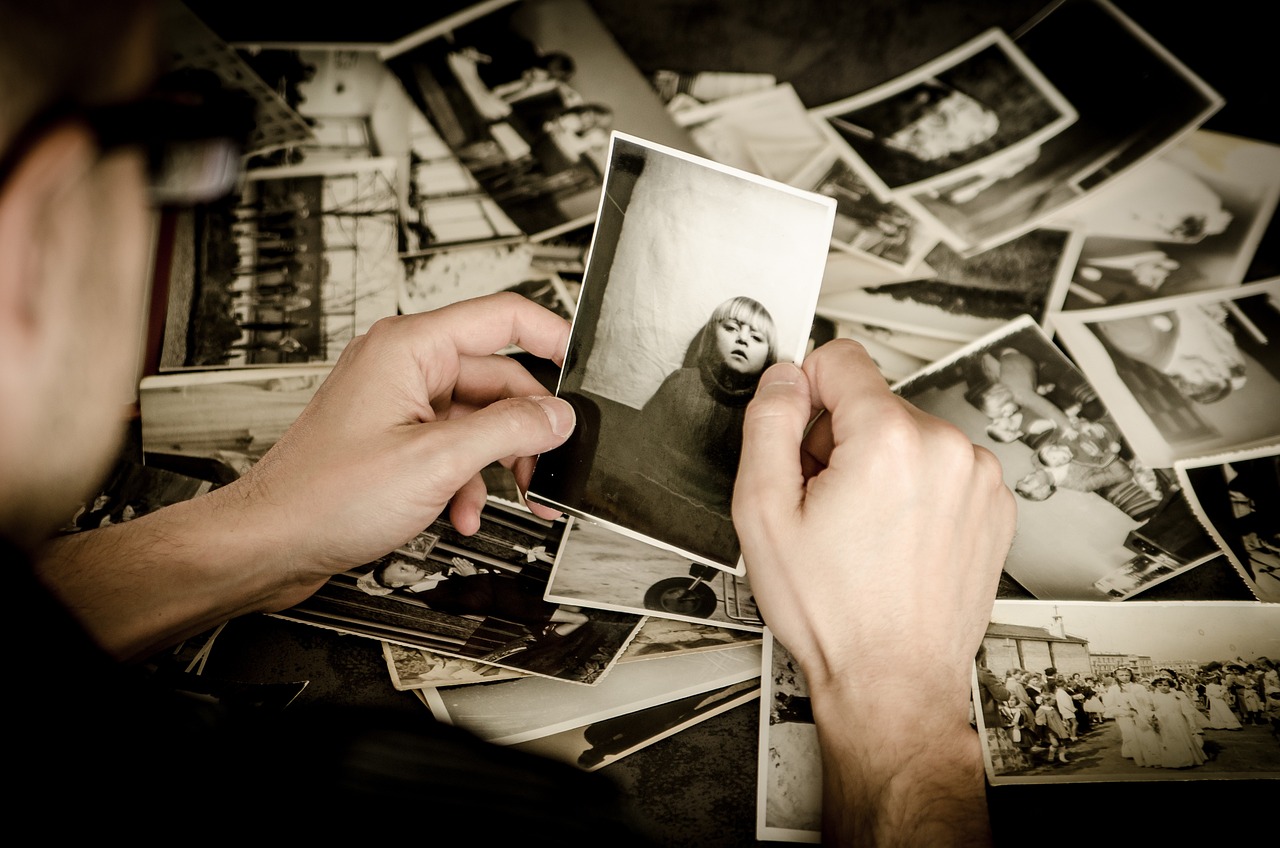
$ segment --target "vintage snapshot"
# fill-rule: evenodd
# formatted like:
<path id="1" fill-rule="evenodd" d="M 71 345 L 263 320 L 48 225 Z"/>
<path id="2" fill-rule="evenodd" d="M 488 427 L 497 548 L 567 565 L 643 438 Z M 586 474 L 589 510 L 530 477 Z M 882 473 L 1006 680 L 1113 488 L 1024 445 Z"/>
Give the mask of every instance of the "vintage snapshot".
<path id="1" fill-rule="evenodd" d="M 1071 125 L 1077 118 L 1072 104 L 1043 76 L 1004 32 L 993 28 L 913 72 L 846 99 L 819 107 L 812 112 L 826 121 L 866 166 L 864 176 L 885 190 L 896 192 L 923 191 L 938 185 L 998 171 Z"/>
<path id="2" fill-rule="evenodd" d="M 1062 309 L 1095 308 L 1204 290 L 1237 286 L 1244 280 L 1261 239 L 1273 217 L 1280 194 L 1280 146 L 1198 129 L 1165 153 L 1106 186 L 1075 207 L 1067 216 L 1088 233 Z"/>
<path id="3" fill-rule="evenodd" d="M 529 499 L 646 540 L 698 562 L 729 570 L 740 570 L 738 541 L 728 512 L 740 446 L 742 416 L 763 370 L 778 360 L 801 361 L 807 347 L 830 239 L 835 202 L 827 198 L 620 133 L 614 133 L 600 213 L 557 394 L 576 406 L 578 426 L 564 446 L 540 455 L 529 490 Z"/>
<path id="4" fill-rule="evenodd" d="M 1024 316 L 894 387 L 894 391 L 920 408 L 958 426 L 973 442 L 992 451 L 1002 462 L 1006 484 L 1017 494 L 1018 529 L 1004 567 L 1007 575 L 1034 597 L 1042 599 L 1121 600 L 1217 556 L 1220 549 L 1193 518 L 1170 467 L 1151 465 L 1133 448 L 1121 424 L 1099 393 L 1036 323 Z"/>
<path id="5" fill-rule="evenodd" d="M 909 332 L 967 343 L 1001 328 L 1006 322 L 1025 314 L 1044 327 L 1065 295 L 1084 237 L 1071 229 L 1041 227 L 999 246 L 967 258 L 939 243 L 923 257 L 933 276 L 825 295 L 819 300 L 818 313 L 835 319 L 867 322 Z"/>
<path id="6" fill-rule="evenodd" d="M 574 683 L 591 685 L 602 679 L 638 629 L 643 617 L 544 601 L 548 571 L 564 535 L 564 521 L 545 521 L 524 509 L 491 499 L 482 513 L 480 531 L 468 537 L 458 533 L 444 516 L 424 531 L 426 553 L 396 551 L 366 566 L 332 577 L 315 595 L 276 616 L 371 638 Z"/>
<path id="7" fill-rule="evenodd" d="M 403 267 L 398 255 L 399 223 L 395 160 L 390 157 L 261 168 L 249 172 L 240 191 L 179 216 L 175 226 L 160 371 L 194 368 L 232 368 L 334 362 L 349 340 L 368 329 L 377 319 L 395 314 Z"/>
<path id="8" fill-rule="evenodd" d="M 495 744 L 512 745 L 715 690 L 749 680 L 758 680 L 761 673 L 761 645 L 755 644 L 729 648 L 720 651 L 683 654 L 615 665 L 606 677 L 594 686 L 567 686 L 561 681 L 532 676 L 516 680 L 476 685 L 415 690 L 437 719 L 466 729 Z"/>
<path id="9" fill-rule="evenodd" d="M 1280 278 L 1223 289 L 1099 309 L 1062 312 L 1054 317 L 1054 329 L 1064 345 L 1128 435 L 1138 456 L 1151 467 L 1172 467 L 1176 461 L 1274 441 L 1280 430 L 1275 411 L 1280 407 L 1280 299 Z"/>
<path id="10" fill-rule="evenodd" d="M 990 784 L 1261 779 L 1280 778 L 1280 678 L 1277 674 L 1280 651 L 1280 606 L 1243 602 L 1177 602 L 1110 604 L 1077 602 L 997 601 L 975 664 L 974 707 Z"/>
<path id="11" fill-rule="evenodd" d="M 182 372 L 145 377 L 140 382 L 139 399 L 143 453 L 184 456 L 219 471 L 212 479 L 235 479 L 261 458 L 297 418 L 331 370 L 331 365 L 268 369 L 234 369 Z"/>
<path id="12" fill-rule="evenodd" d="M 742 620 L 731 607 L 728 593 L 735 576 L 588 521 L 570 518 L 570 528 L 552 570 L 545 597 L 558 602 L 734 628 L 749 628 L 758 632 L 761 626 L 753 620 Z"/>
<path id="13" fill-rule="evenodd" d="M 765 633 L 759 728 L 756 837 L 762 840 L 785 842 L 817 843 L 821 841 L 822 769 L 817 732 L 804 675 L 791 655 L 766 627 Z"/>
<path id="14" fill-rule="evenodd" d="M 165 506 L 198 497 L 215 487 L 212 481 L 142 464 L 127 458 L 120 458 L 93 498 L 80 503 L 76 510 L 58 530 L 59 534 L 74 533 L 129 521 Z"/>
<path id="15" fill-rule="evenodd" d="M 1091 192 L 1160 152 L 1206 120 L 1223 105 L 1223 98 L 1107 0 L 1068 0 L 1054 4 L 1031 25 L 1015 35 L 1014 42 L 1025 56 L 1073 106 L 1079 116 L 1071 126 L 986 173 L 954 179 L 909 193 L 953 238 L 967 245 L 966 252 L 979 252 L 1042 224 Z M 1080 45 L 1088 45 L 1092 54 L 1107 57 L 1107 62 L 1081 61 Z"/>
<path id="16" fill-rule="evenodd" d="M 584 0 L 527 0 L 506 4 L 445 33 L 433 26 L 433 37 L 419 43 L 412 38 L 379 53 L 400 80 L 414 103 L 507 218 L 528 237 L 541 237 L 588 223 L 596 213 L 612 129 L 638 134 L 679 149 L 696 150 L 685 131 L 676 125 L 649 84 L 624 54 Z"/>
<path id="17" fill-rule="evenodd" d="M 761 684 L 756 678 L 611 718 L 604 719 L 514 746 L 523 750 L 563 761 L 587 771 L 594 771 L 657 742 L 759 697 Z"/>
<path id="18" fill-rule="evenodd" d="M 1255 596 L 1261 601 L 1280 604 L 1280 438 L 1277 443 L 1266 447 L 1232 452 L 1198 459 L 1179 460 L 1174 466 L 1187 498 L 1200 521 L 1219 544 Z"/>
<path id="19" fill-rule="evenodd" d="M 963 343 L 851 320 L 836 321 L 836 337 L 852 339 L 862 344 L 888 383 L 895 384 L 926 368 L 936 361 L 955 353 Z"/>

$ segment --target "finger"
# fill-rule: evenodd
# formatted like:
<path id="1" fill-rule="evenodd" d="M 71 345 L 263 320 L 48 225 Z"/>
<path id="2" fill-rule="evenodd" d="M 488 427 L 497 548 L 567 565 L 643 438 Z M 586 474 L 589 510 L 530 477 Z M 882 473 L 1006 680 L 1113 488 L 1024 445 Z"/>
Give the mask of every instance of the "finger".
<path id="1" fill-rule="evenodd" d="M 471 535 L 478 531 L 480 524 L 480 514 L 487 501 L 487 488 L 481 475 L 477 473 L 464 483 L 451 498 L 449 510 L 450 521 L 457 530 L 464 535 Z"/>
<path id="2" fill-rule="evenodd" d="M 568 340 L 570 325 L 564 318 L 518 294 L 505 292 L 461 301 L 433 311 L 405 317 L 413 320 L 405 326 L 418 338 L 431 339 L 446 338 L 461 355 L 486 356 L 513 344 L 534 355 L 562 364 Z"/>
<path id="3" fill-rule="evenodd" d="M 526 396 L 544 396 L 549 394 L 547 388 L 519 363 L 505 356 L 492 355 L 488 356 L 465 356 L 460 359 L 458 378 L 452 392 L 452 403 L 470 409 L 483 407 L 495 401 L 507 398 Z"/>
<path id="4" fill-rule="evenodd" d="M 770 367 L 761 377 L 755 395 L 746 409 L 743 428 L 743 444 L 734 495 L 734 514 L 759 509 L 768 514 L 792 513 L 798 506 L 802 496 L 801 444 L 811 413 L 811 400 L 808 383 L 803 371 L 789 363 L 780 363 Z M 753 522 L 747 518 L 743 523 L 749 527 Z"/>
<path id="5" fill-rule="evenodd" d="M 830 412 L 833 444 L 841 444 L 850 439 L 860 430 L 874 426 L 888 404 L 899 405 L 903 402 L 889 388 L 877 366 L 861 345 L 849 339 L 837 339 L 822 345 L 806 358 L 803 368 L 811 383 L 814 406 Z"/>

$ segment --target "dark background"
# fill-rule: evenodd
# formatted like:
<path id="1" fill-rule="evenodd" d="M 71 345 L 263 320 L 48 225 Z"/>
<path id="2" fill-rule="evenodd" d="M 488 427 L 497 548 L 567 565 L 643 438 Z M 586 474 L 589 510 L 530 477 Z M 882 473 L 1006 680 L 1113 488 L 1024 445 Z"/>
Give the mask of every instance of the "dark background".
<path id="1" fill-rule="evenodd" d="M 912 69 L 994 25 L 1013 33 L 1045 7 L 1040 0 L 797 0 L 771 3 L 715 0 L 589 0 L 642 72 L 715 70 L 771 73 L 792 85 L 810 107 L 845 97 Z M 1268 810 L 1250 803 L 1274 794 L 1274 781 L 1164 781 L 1157 783 L 1098 783 L 996 787 L 988 793 L 997 842 L 1004 845 L 1113 844 L 1130 837 L 1185 845 L 1195 828 L 1192 822 L 1213 822 L 1220 838 L 1241 837 L 1240 826 Z M 758 703 L 752 702 L 669 738 L 601 770 L 626 788 L 673 845 L 734 846 L 755 844 Z M 1278 143 L 1272 68 L 1275 32 L 1258 7 L 1238 0 L 1189 6 L 1152 0 L 1123 0 L 1115 4 L 1227 100 L 1204 128 Z M 304 710 L 317 703 L 351 703 L 432 717 L 413 694 L 394 691 L 377 642 L 253 615 L 230 623 L 216 643 L 204 673 L 256 682 L 311 681 L 289 710 Z M 313 3 L 194 0 L 188 4 L 227 40 L 392 41 L 430 22 L 441 5 L 380 2 L 322 8 Z M 1241 599 L 1243 585 L 1221 559 L 1151 588 L 1130 601 Z M 1274 223 L 1268 230 L 1247 279 L 1254 280 L 1280 275 Z M 1086 41 L 1078 45 L 1081 63 L 1107 63 Z M 900 697 L 929 697 L 928 680 Z M 473 837 L 483 839 L 483 823 L 474 824 Z"/>

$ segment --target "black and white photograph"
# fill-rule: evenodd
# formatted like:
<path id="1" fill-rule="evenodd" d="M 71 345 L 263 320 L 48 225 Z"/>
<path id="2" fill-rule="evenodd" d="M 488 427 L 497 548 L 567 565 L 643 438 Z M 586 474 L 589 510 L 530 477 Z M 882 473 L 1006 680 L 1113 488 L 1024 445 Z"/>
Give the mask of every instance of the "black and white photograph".
<path id="1" fill-rule="evenodd" d="M 610 130 L 617 129 L 693 152 L 696 147 L 670 117 L 657 95 L 583 0 L 527 0 L 506 5 L 418 44 L 414 38 L 379 53 L 399 78 L 414 102 L 505 215 L 527 236 L 539 237 L 579 226 L 595 214 L 603 179 Z"/>
<path id="2" fill-rule="evenodd" d="M 759 631 L 760 626 L 750 620 L 743 621 L 731 607 L 729 592 L 734 575 L 587 521 L 570 518 L 570 528 L 557 556 L 546 590 L 546 599 L 590 607 Z"/>
<path id="3" fill-rule="evenodd" d="M 1079 602 L 997 601 L 975 663 L 974 712 L 980 732 L 988 780 L 993 785 L 1043 783 L 1274 779 L 1280 774 L 1280 606 L 1247 602 L 1167 602 L 1117 605 Z"/>
<path id="4" fill-rule="evenodd" d="M 923 410 L 947 420 L 1000 459 L 1006 484 L 1016 493 L 1019 528 L 1005 562 L 1005 574 L 1035 599 L 1121 600 L 1220 555 L 1218 547 L 1193 518 L 1170 467 L 1151 465 L 1135 452 L 1119 422 L 1092 384 L 1029 317 L 1021 318 L 894 387 L 894 391 Z M 1116 585 L 1112 575 L 1136 570 L 1149 577 Z"/>
<path id="5" fill-rule="evenodd" d="M 1044 226 L 968 259 L 939 242 L 922 259 L 931 276 L 823 295 L 819 302 L 818 313 L 836 319 L 873 323 L 900 330 L 967 343 L 999 329 L 1007 322 L 1025 314 L 1044 327 L 1065 295 L 1085 237 L 1071 229 Z"/>
<path id="6" fill-rule="evenodd" d="M 738 543 L 729 508 L 740 449 L 743 414 L 762 372 L 776 361 L 800 362 L 808 347 L 836 206 L 834 200 L 620 133 L 615 132 L 601 208 L 557 394 L 574 405 L 579 423 L 566 444 L 539 457 L 527 495 L 531 500 L 637 536 L 699 562 L 732 571 L 741 569 Z"/>
<path id="7" fill-rule="evenodd" d="M 315 365 L 273 369 L 232 369 L 181 372 L 144 377 L 140 382 L 139 399 L 142 450 L 147 454 L 183 456 L 214 465 L 235 480 L 274 445 L 310 401 L 333 366 Z"/>
<path id="8" fill-rule="evenodd" d="M 351 339 L 367 330 L 377 319 L 395 314 L 404 269 L 398 255 L 400 209 L 396 193 L 396 160 L 385 157 L 261 168 L 248 173 L 240 191 L 181 216 L 177 222 L 160 369 L 227 368 L 332 363 Z"/>
<path id="9" fill-rule="evenodd" d="M 74 512 L 57 532 L 61 534 L 75 533 L 130 521 L 162 507 L 201 496 L 215 487 L 212 481 L 142 464 L 129 457 L 121 457 L 93 497 L 81 502 Z"/>
<path id="10" fill-rule="evenodd" d="M 1198 129 L 1165 153 L 1090 196 L 1066 216 L 1088 233 L 1062 309 L 1094 308 L 1211 289 L 1235 287 L 1243 283 L 1263 235 L 1272 220 L 1280 193 L 1280 146 Z"/>
<path id="11" fill-rule="evenodd" d="M 1176 461 L 1274 441 L 1280 433 L 1280 350 L 1274 342 L 1280 335 L 1280 278 L 1240 286 L 1103 308 L 1060 312 L 1053 321 L 1058 338 L 1094 386 L 1131 441 L 1138 456 L 1151 467 L 1171 468 Z"/>
<path id="12" fill-rule="evenodd" d="M 1232 452 L 1209 457 L 1177 461 L 1175 469 L 1193 509 L 1210 534 L 1216 539 L 1256 598 L 1263 602 L 1280 603 L 1280 446 L 1273 446 Z"/>
<path id="13" fill-rule="evenodd" d="M 666 738 L 759 697 L 761 684 L 756 678 L 611 718 L 604 719 L 514 746 L 519 749 L 560 760 L 588 771 L 594 771 Z"/>
<path id="14" fill-rule="evenodd" d="M 853 339 L 863 346 L 889 384 L 895 384 L 920 371 L 924 370 L 937 360 L 954 354 L 964 343 L 927 336 L 868 323 L 849 320 L 836 321 L 836 337 Z"/>
<path id="15" fill-rule="evenodd" d="M 908 74 L 848 98 L 813 109 L 814 116 L 824 119 L 865 165 L 865 176 L 885 192 L 921 191 L 1006 167 L 1003 163 L 1020 159 L 1076 121 L 1075 109 L 1002 30 L 991 29 Z"/>
<path id="16" fill-rule="evenodd" d="M 821 842 L 822 786 L 822 767 L 816 726 L 804 674 L 788 650 L 774 638 L 772 631 L 766 628 L 761 686 L 757 775 L 756 838 L 769 841 L 815 843 Z"/>
<path id="17" fill-rule="evenodd" d="M 1221 109 L 1225 99 L 1107 0 L 1068 0 L 1048 6 L 1046 13 L 1014 36 L 1014 43 L 1079 113 L 1076 121 L 1050 139 L 1005 163 L 1002 170 L 954 179 L 910 195 L 970 252 L 980 252 L 1041 224 L 1112 179 L 1156 155 Z M 1106 56 L 1106 61 L 1081 61 L 1084 46 L 1092 56 Z"/>
<path id="18" fill-rule="evenodd" d="M 550 602 L 543 597 L 550 568 L 565 533 L 565 522 L 540 519 L 527 510 L 490 499 L 482 512 L 480 530 L 465 537 L 445 518 L 439 518 L 423 532 L 438 537 L 424 559 L 395 552 L 357 569 L 333 577 L 311 597 L 277 616 L 465 659 L 489 663 L 563 681 L 591 685 L 601 680 L 638 629 L 644 617 Z"/>
<path id="19" fill-rule="evenodd" d="M 618 663 L 594 686 L 568 686 L 562 681 L 533 676 L 495 683 L 415 690 L 436 719 L 464 728 L 495 744 L 514 745 L 550 735 L 747 681 L 761 678 L 761 645 L 752 643 L 719 651 L 679 654 L 638 662 Z"/>

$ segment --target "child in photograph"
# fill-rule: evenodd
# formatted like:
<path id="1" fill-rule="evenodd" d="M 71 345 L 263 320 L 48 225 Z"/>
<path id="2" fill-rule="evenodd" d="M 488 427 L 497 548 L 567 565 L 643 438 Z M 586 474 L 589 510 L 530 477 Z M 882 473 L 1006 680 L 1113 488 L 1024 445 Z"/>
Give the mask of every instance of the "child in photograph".
<path id="1" fill-rule="evenodd" d="M 1056 761 L 1067 764 L 1066 749 L 1069 732 L 1056 706 L 1056 684 L 1050 682 L 1043 693 L 1037 699 L 1038 706 L 1035 716 L 1035 723 L 1043 733 L 1043 740 L 1048 749 L 1048 758 L 1050 762 Z"/>
<path id="2" fill-rule="evenodd" d="M 1207 761 L 1203 749 L 1203 733 L 1199 726 L 1196 709 L 1190 700 L 1176 687 L 1172 678 L 1164 672 L 1159 672 L 1153 679 L 1151 696 L 1153 707 L 1151 722 L 1160 738 L 1161 752 L 1159 765 L 1164 768 L 1187 768 L 1201 765 Z"/>
<path id="3" fill-rule="evenodd" d="M 739 296 L 720 303 L 692 343 L 683 367 L 669 374 L 644 406 L 640 416 L 644 431 L 653 438 L 653 449 L 640 475 L 680 501 L 681 513 L 697 537 L 713 542 L 716 550 L 738 548 L 729 512 L 734 478 L 742 445 L 742 428 L 746 405 L 754 394 L 761 373 L 776 361 L 776 329 L 768 309 L 751 298 Z M 669 514 L 663 520 L 678 518 Z"/>

